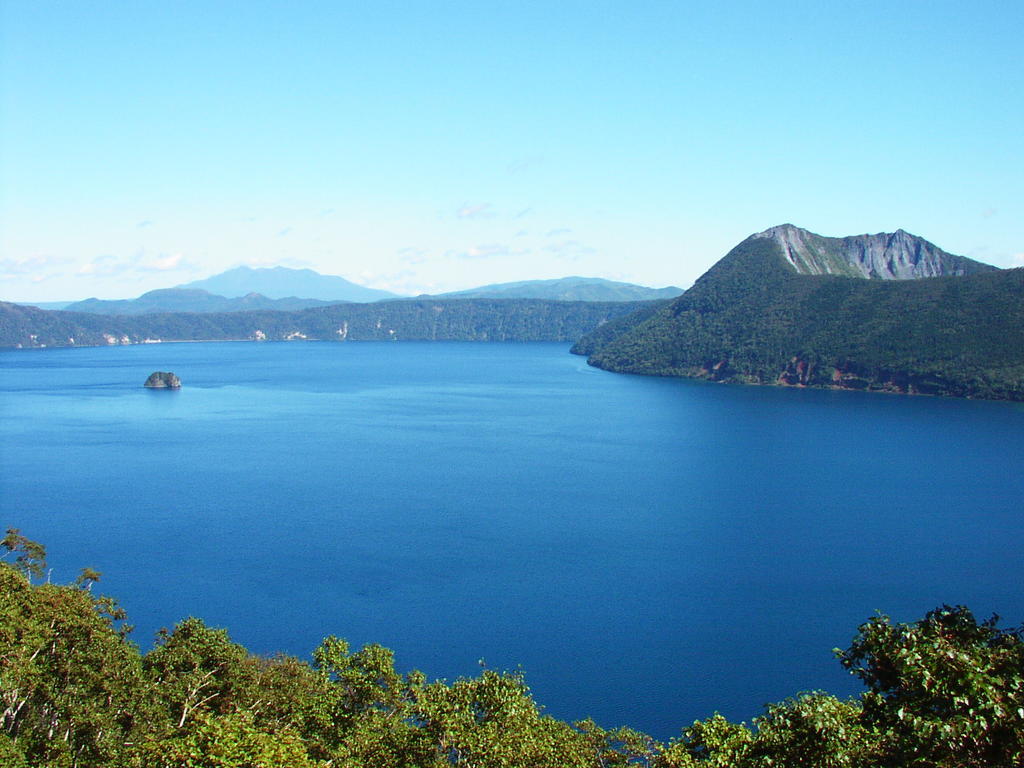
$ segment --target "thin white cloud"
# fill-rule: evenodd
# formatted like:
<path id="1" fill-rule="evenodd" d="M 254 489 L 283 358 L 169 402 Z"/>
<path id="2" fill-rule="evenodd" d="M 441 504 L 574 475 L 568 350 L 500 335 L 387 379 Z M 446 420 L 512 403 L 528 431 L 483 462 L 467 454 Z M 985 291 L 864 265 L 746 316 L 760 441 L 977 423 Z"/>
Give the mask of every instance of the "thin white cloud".
<path id="1" fill-rule="evenodd" d="M 485 259 L 500 256 L 510 255 L 510 250 L 507 246 L 499 244 L 483 244 L 471 247 L 463 252 L 455 254 L 456 258 L 465 259 Z"/>
<path id="2" fill-rule="evenodd" d="M 251 257 L 235 264 L 232 268 L 240 266 L 248 266 L 254 268 L 269 268 L 279 266 L 285 266 L 293 268 L 313 268 L 317 265 L 310 261 L 294 257 L 268 258 Z"/>
<path id="3" fill-rule="evenodd" d="M 456 210 L 456 216 L 461 219 L 489 218 L 495 215 L 493 211 L 491 203 L 479 203 L 477 204 L 465 204 Z"/>
<path id="4" fill-rule="evenodd" d="M 367 287 L 389 291 L 401 295 L 418 295 L 425 292 L 422 282 L 417 279 L 417 273 L 413 270 L 405 269 L 392 273 L 379 273 L 368 270 L 361 271 L 358 276 L 359 283 Z"/>
<path id="5" fill-rule="evenodd" d="M 410 247 L 405 247 L 400 249 L 396 252 L 401 262 L 406 264 L 415 265 L 425 263 L 428 259 L 429 251 L 426 249 Z"/>
<path id="6" fill-rule="evenodd" d="M 509 174 L 516 174 L 527 170 L 543 163 L 543 157 L 538 155 L 534 155 L 521 158 L 509 163 L 506 169 Z"/>
<path id="7" fill-rule="evenodd" d="M 285 237 L 289 235 L 293 230 L 291 226 L 280 229 L 277 233 L 276 237 Z"/>
<path id="8" fill-rule="evenodd" d="M 511 256 L 519 256 L 531 252 L 525 248 L 514 249 L 507 245 L 499 243 L 477 244 L 463 251 L 456 251 L 452 250 L 445 253 L 446 257 L 462 260 L 481 260 Z"/>
<path id="9" fill-rule="evenodd" d="M 0 260 L 0 277 L 6 278 L 27 277 L 32 280 L 47 279 L 55 275 L 43 275 L 42 273 L 69 262 L 70 258 L 43 254 L 34 254 L 26 257 L 16 258 L 7 257 Z"/>
<path id="10" fill-rule="evenodd" d="M 139 260 L 139 253 L 127 259 L 121 259 L 111 254 L 101 254 L 79 268 L 76 273 L 81 276 L 96 277 L 110 277 L 119 275 L 134 268 Z"/>
<path id="11" fill-rule="evenodd" d="M 560 258 L 575 260 L 583 256 L 593 255 L 597 253 L 596 249 L 584 245 L 576 240 L 563 240 L 545 245 L 543 250 Z"/>
<path id="12" fill-rule="evenodd" d="M 1024 267 L 1024 252 L 1018 253 L 1011 256 L 1011 264 L 1013 268 L 1020 267 Z"/>
<path id="13" fill-rule="evenodd" d="M 139 266 L 139 271 L 150 272 L 191 271 L 198 271 L 198 265 L 188 261 L 182 253 L 168 254 L 162 253 L 150 260 L 143 260 Z"/>
<path id="14" fill-rule="evenodd" d="M 190 261 L 181 253 L 169 254 L 165 252 L 150 254 L 144 250 L 140 250 L 128 257 L 120 258 L 112 254 L 101 254 L 79 268 L 75 273 L 80 276 L 99 278 L 115 277 L 131 273 L 196 272 L 200 269 L 198 265 Z"/>
<path id="15" fill-rule="evenodd" d="M 568 228 L 555 228 L 557 229 L 552 229 L 546 232 L 546 237 L 552 237 L 565 234 L 568 234 L 572 232 L 572 230 Z"/>
<path id="16" fill-rule="evenodd" d="M 153 226 L 155 222 L 147 219 L 148 220 L 142 220 L 137 223 L 137 228 L 147 228 Z"/>

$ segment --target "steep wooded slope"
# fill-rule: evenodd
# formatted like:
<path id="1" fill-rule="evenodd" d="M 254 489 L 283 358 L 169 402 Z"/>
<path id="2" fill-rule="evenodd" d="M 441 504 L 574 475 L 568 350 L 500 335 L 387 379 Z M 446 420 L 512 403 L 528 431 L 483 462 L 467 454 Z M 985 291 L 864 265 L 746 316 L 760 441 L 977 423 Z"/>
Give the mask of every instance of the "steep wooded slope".
<path id="1" fill-rule="evenodd" d="M 604 328 L 579 340 L 573 351 L 588 355 L 590 364 L 613 371 L 703 378 L 717 381 L 825 386 L 1024 400 L 1024 270 L 973 269 L 971 260 L 959 261 L 960 275 L 923 279 L 883 280 L 824 274 L 800 274 L 778 238 L 761 233 L 745 240 L 713 267 L 685 295 L 655 311 L 618 320 L 615 334 Z"/>

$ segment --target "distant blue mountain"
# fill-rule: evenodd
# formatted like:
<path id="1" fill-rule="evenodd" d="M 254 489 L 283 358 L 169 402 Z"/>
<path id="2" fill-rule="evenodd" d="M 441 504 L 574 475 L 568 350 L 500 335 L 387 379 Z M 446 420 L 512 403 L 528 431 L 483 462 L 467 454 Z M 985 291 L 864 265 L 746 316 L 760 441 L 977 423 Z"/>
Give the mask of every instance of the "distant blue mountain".
<path id="1" fill-rule="evenodd" d="M 175 287 L 151 291 L 135 299 L 103 300 L 92 298 L 77 302 L 62 302 L 45 308 L 93 314 L 130 315 L 177 312 L 208 313 L 265 310 L 293 311 L 336 303 L 367 303 L 385 299 L 407 298 L 385 291 L 363 287 L 337 276 L 322 275 L 312 270 L 280 267 L 258 269 L 241 266 L 208 278 Z M 562 301 L 610 302 L 639 301 L 674 298 L 683 292 L 675 287 L 656 289 L 598 278 L 567 277 L 553 280 L 533 280 L 489 285 L 467 290 L 439 295 L 431 298 L 480 299 L 540 299 Z"/>
<path id="2" fill-rule="evenodd" d="M 683 289 L 672 286 L 658 289 L 604 279 L 572 276 L 558 279 L 523 281 L 488 285 L 462 291 L 440 294 L 444 298 L 526 298 L 569 301 L 642 301 L 675 298 L 683 293 Z"/>
<path id="3" fill-rule="evenodd" d="M 219 296 L 236 298 L 255 293 L 271 299 L 280 299 L 296 297 L 326 301 L 369 302 L 400 297 L 396 294 L 355 284 L 339 276 L 323 275 L 309 269 L 293 269 L 284 267 L 258 268 L 241 266 L 207 278 L 175 287 L 182 289 L 200 289 Z"/>

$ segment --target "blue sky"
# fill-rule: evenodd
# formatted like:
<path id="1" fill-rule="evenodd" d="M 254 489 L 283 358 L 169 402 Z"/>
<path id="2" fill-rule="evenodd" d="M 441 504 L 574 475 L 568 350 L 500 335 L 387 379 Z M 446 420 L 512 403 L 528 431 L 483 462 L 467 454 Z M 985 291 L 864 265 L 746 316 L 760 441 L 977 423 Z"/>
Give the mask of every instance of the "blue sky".
<path id="1" fill-rule="evenodd" d="M 787 221 L 830 236 L 907 229 L 949 250 L 1004 267 L 1024 265 L 1024 45 L 1024 2 L 857 2 L 689 4 L 682 2 L 349 3 L 341 2 L 64 2 L 0 0 L 0 299 L 24 301 L 126 297 L 211 275 L 238 264 L 304 266 L 403 294 L 454 290 L 492 282 L 580 275 L 686 287 L 746 235 Z"/>

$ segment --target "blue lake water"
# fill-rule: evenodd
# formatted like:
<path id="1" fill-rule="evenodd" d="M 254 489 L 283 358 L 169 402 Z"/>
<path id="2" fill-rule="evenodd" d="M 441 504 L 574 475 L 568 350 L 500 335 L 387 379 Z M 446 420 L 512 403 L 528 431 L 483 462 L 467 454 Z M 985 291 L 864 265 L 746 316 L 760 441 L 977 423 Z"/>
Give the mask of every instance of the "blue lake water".
<path id="1" fill-rule="evenodd" d="M 560 344 L 211 343 L 0 352 L 0 521 L 47 545 L 55 579 L 70 580 L 83 565 L 103 571 L 102 590 L 120 598 L 135 626 L 134 641 L 148 648 L 155 630 L 195 614 L 260 654 L 280 650 L 306 657 L 327 633 L 394 648 L 399 667 L 450 679 L 489 667 L 523 669 L 538 701 L 554 716 L 636 726 L 663 739 L 716 710 L 739 720 L 757 715 L 764 704 L 810 688 L 846 695 L 861 690 L 831 656 L 876 609 L 908 621 L 943 603 L 965 603 L 984 616 L 998 611 L 1010 625 L 1024 622 L 1024 471 L 1024 406 L 1012 404 L 841 392 L 727 386 L 611 374 L 591 368 Z M 144 390 L 141 384 L 153 370 L 173 370 L 185 383 L 180 392 Z"/>

